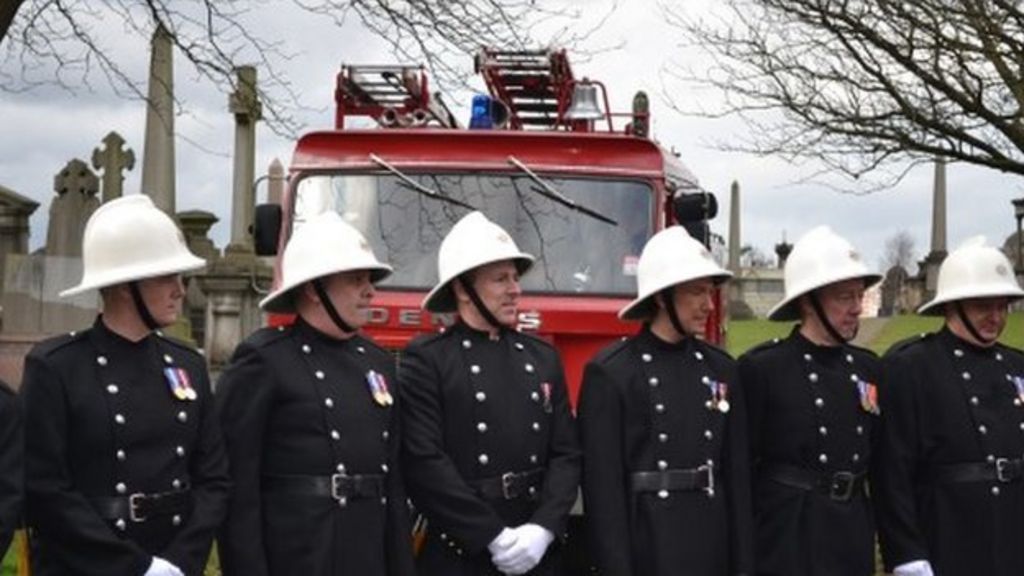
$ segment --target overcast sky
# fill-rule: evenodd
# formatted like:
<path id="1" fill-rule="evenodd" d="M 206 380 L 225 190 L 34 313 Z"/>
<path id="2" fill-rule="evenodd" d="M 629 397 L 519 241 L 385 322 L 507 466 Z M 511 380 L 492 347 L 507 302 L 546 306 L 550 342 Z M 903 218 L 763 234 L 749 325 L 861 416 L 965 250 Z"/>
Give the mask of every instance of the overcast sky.
<path id="1" fill-rule="evenodd" d="M 686 117 L 670 110 L 664 100 L 665 90 L 687 97 L 686 87 L 666 82 L 663 67 L 670 60 L 701 64 L 677 45 L 677 32 L 667 26 L 652 0 L 629 0 L 589 41 L 596 52 L 588 62 L 574 62 L 574 73 L 603 81 L 608 86 L 613 108 L 626 112 L 635 91 L 644 90 L 651 96 L 654 136 L 667 147 L 675 148 L 705 188 L 717 193 L 722 209 L 712 228 L 727 237 L 730 182 L 737 180 L 742 188 L 743 244 L 752 244 L 768 254 L 784 234 L 791 242 L 816 224 L 829 224 L 859 247 L 871 264 L 879 265 L 886 239 L 905 229 L 915 240 L 918 260 L 929 250 L 932 180 L 931 166 L 916 167 L 898 188 L 865 196 L 842 195 L 821 185 L 798 184 L 811 168 L 788 165 L 780 161 L 718 151 L 710 145 L 717 139 L 742 136 L 744 127 L 732 120 L 705 120 Z M 87 162 L 108 131 L 117 130 L 136 154 L 136 167 L 126 175 L 125 192 L 139 192 L 145 111 L 144 104 L 114 96 L 100 78 L 94 78 L 92 91 L 82 90 L 74 94 L 52 87 L 16 94 L 0 91 L 0 184 L 42 203 L 32 221 L 31 248 L 37 248 L 45 239 L 45 219 L 56 173 L 75 156 Z M 213 229 L 214 243 L 223 248 L 231 231 L 229 225 L 233 120 L 227 109 L 227 96 L 198 80 L 181 55 L 175 55 L 175 88 L 188 113 L 177 117 L 177 209 L 201 209 L 214 212 L 222 219 Z M 298 55 L 282 68 L 310 109 L 299 114 L 310 129 L 332 127 L 334 77 L 341 63 L 394 63 L 382 42 L 353 26 L 342 30 L 290 8 L 253 13 L 254 25 Z M 1024 195 L 1024 187 L 1019 179 L 964 165 L 948 166 L 948 229 L 950 249 L 971 235 L 984 234 L 999 245 L 1015 229 L 1011 199 Z M 107 44 L 129 71 L 143 78 L 149 61 L 146 44 L 123 34 L 111 16 L 104 25 L 110 27 Z M 274 157 L 288 165 L 293 143 L 260 126 L 257 143 L 257 172 L 261 173 Z M 464 123 L 469 94 L 445 100 L 462 111 Z M 696 10 L 701 2 L 685 2 L 686 7 Z M 188 141 L 201 143 L 203 150 Z"/>

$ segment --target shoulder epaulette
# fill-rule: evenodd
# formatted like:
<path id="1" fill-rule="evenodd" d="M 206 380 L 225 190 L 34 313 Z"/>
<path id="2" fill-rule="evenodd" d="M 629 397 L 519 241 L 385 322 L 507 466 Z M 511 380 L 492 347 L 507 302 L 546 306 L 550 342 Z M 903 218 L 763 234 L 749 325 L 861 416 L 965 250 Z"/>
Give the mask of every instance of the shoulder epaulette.
<path id="1" fill-rule="evenodd" d="M 749 356 L 756 355 L 775 348 L 784 342 L 785 338 L 774 338 L 748 349 L 742 356 Z"/>
<path id="2" fill-rule="evenodd" d="M 183 340 L 168 335 L 161 331 L 157 331 L 156 333 L 162 343 L 163 342 L 175 348 L 190 352 L 194 354 L 201 355 L 196 346 Z"/>
<path id="3" fill-rule="evenodd" d="M 275 327 L 268 327 L 262 328 L 252 333 L 244 341 L 246 345 L 256 348 L 261 348 L 290 335 L 291 331 L 290 327 L 284 326 L 279 326 Z"/>
<path id="4" fill-rule="evenodd" d="M 609 361 L 621 354 L 626 352 L 630 347 L 631 342 L 627 337 L 613 342 L 601 349 L 590 361 L 591 362 L 601 364 Z"/>
<path id="5" fill-rule="evenodd" d="M 891 354 L 898 353 L 920 343 L 926 342 L 934 336 L 934 333 L 922 333 L 896 342 L 883 354 L 887 356 Z"/>
<path id="6" fill-rule="evenodd" d="M 39 356 L 48 356 L 69 345 L 84 339 L 88 331 L 84 330 L 82 331 L 74 331 L 56 336 L 43 341 L 36 345 L 30 353 Z"/>
<path id="7" fill-rule="evenodd" d="M 544 339 L 534 334 L 525 332 L 517 332 L 516 335 L 520 337 L 529 342 L 532 342 L 541 345 L 542 347 L 554 349 L 554 347 L 551 343 Z"/>

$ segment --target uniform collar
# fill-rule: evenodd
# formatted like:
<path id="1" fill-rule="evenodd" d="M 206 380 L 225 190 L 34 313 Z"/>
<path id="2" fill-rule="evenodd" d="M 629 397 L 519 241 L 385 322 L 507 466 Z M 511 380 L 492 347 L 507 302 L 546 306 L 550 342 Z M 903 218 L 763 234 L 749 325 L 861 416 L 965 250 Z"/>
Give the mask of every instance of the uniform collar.
<path id="1" fill-rule="evenodd" d="M 832 346 L 816 344 L 804 336 L 800 331 L 800 326 L 798 323 L 792 330 L 790 338 L 801 352 L 808 353 L 817 358 L 826 361 L 838 358 L 844 353 L 847 346 L 843 344 Z"/>
<path id="2" fill-rule="evenodd" d="M 654 349 L 668 351 L 686 351 L 692 348 L 695 344 L 696 338 L 693 336 L 686 336 L 677 342 L 669 342 L 662 339 L 652 332 L 649 324 L 645 324 L 640 334 L 643 340 L 649 344 Z"/>
<path id="3" fill-rule="evenodd" d="M 978 346 L 968 341 L 961 338 L 951 331 L 947 325 L 943 325 L 938 334 L 939 338 L 949 347 L 971 353 L 972 355 L 989 357 L 994 355 L 998 346 L 997 344 L 987 347 Z"/>
<path id="4" fill-rule="evenodd" d="M 300 316 L 296 316 L 293 327 L 297 335 L 303 340 L 329 346 L 338 347 L 346 346 L 352 342 L 356 341 L 359 337 L 358 333 L 346 339 L 339 339 L 318 330 L 307 322 Z"/>
<path id="5" fill-rule="evenodd" d="M 95 318 L 92 332 L 94 335 L 95 341 L 102 350 L 110 352 L 117 350 L 121 350 L 131 352 L 137 352 L 149 347 L 154 340 L 155 335 L 151 332 L 145 337 L 138 341 L 132 341 L 111 330 L 102 320 L 102 313 Z"/>
<path id="6" fill-rule="evenodd" d="M 457 334 L 463 337 L 468 337 L 474 340 L 495 341 L 500 341 L 506 339 L 512 331 L 505 327 L 501 327 L 498 332 L 497 337 L 492 339 L 489 331 L 476 329 L 470 326 L 460 319 L 449 329 L 453 334 Z"/>

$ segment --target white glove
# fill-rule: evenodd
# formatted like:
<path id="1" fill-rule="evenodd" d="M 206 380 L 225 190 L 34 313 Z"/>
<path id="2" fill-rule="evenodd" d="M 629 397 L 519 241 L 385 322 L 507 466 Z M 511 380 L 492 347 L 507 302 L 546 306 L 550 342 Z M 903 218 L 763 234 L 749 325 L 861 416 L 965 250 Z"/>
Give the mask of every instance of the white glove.
<path id="1" fill-rule="evenodd" d="M 925 560 L 916 560 L 914 561 L 902 564 L 894 568 L 893 572 L 893 576 L 935 576 L 929 562 Z"/>
<path id="2" fill-rule="evenodd" d="M 159 557 L 154 556 L 149 567 L 143 576 L 185 576 L 183 572 L 175 565 Z"/>
<path id="3" fill-rule="evenodd" d="M 525 574 L 538 565 L 555 536 L 548 529 L 536 524 L 528 523 L 513 529 L 516 539 L 512 546 L 492 556 L 492 561 L 499 570 L 508 575 L 516 575 Z"/>
<path id="4" fill-rule="evenodd" d="M 500 553 L 509 549 L 516 541 L 516 534 L 512 529 L 505 527 L 488 545 L 488 549 L 492 556 L 492 558 Z"/>

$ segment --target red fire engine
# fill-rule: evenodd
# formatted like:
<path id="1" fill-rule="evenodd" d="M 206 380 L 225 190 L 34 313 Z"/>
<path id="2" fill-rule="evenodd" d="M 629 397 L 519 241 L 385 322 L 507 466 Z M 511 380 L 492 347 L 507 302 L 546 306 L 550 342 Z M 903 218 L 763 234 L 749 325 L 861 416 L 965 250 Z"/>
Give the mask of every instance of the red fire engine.
<path id="1" fill-rule="evenodd" d="M 693 234 L 707 241 L 707 221 L 717 210 L 714 197 L 700 188 L 695 177 L 675 155 L 652 141 L 646 95 L 638 92 L 631 112 L 611 113 L 603 83 L 575 78 L 564 51 L 504 51 L 484 49 L 475 64 L 490 94 L 474 96 L 470 126 L 462 127 L 436 93 L 430 93 L 424 69 L 410 66 L 344 66 L 337 77 L 335 129 L 308 133 L 298 141 L 290 167 L 289 188 L 281 204 L 257 207 L 256 250 L 263 255 L 278 253 L 293 230 L 314 214 L 335 209 L 369 239 L 378 258 L 393 265 L 395 273 L 380 285 L 367 331 L 383 347 L 399 350 L 416 334 L 435 330 L 452 319 L 420 311 L 420 301 L 437 280 L 436 255 L 439 244 L 452 225 L 470 210 L 477 208 L 512 234 L 521 249 L 537 257 L 533 270 L 524 277 L 519 327 L 551 340 L 561 353 L 572 397 L 576 396 L 585 362 L 614 338 L 636 332 L 637 327 L 619 321 L 615 314 L 634 295 L 637 260 L 647 238 L 670 222 L 682 222 Z M 353 130 L 345 123 L 358 115 L 374 119 L 377 127 Z M 718 342 L 722 332 L 718 316 L 709 321 L 707 338 Z"/>

